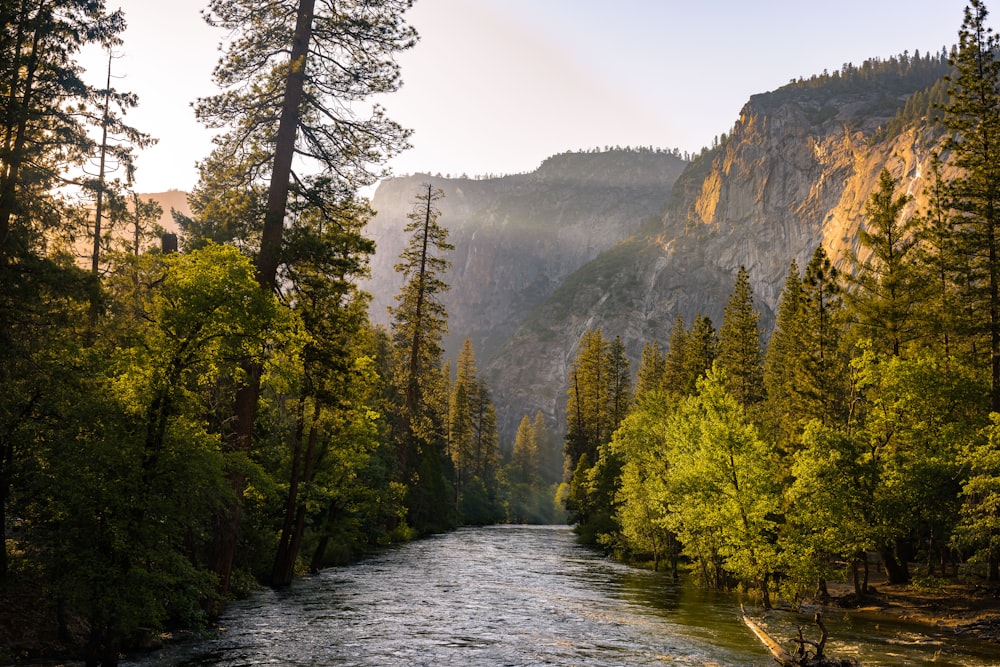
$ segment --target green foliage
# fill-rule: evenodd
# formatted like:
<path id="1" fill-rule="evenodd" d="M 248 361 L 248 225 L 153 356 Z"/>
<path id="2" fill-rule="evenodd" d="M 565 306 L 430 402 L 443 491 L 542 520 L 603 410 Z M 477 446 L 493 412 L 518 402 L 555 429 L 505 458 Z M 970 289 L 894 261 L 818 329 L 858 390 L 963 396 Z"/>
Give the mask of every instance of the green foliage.
<path id="1" fill-rule="evenodd" d="M 918 239 L 914 232 L 917 220 L 902 221 L 900 217 L 911 198 L 907 194 L 896 195 L 896 181 L 886 168 L 879 175 L 879 189 L 871 195 L 865 209 L 866 223 L 859 228 L 858 237 L 862 249 L 872 255 L 863 262 L 853 253 L 849 253 L 848 260 L 855 271 L 847 278 L 853 289 L 846 294 L 849 316 L 860 328 L 859 334 L 886 346 L 893 355 L 900 355 L 904 346 L 922 334 L 916 315 L 917 305 L 928 296 L 929 291 L 920 273 L 916 270 L 911 252 L 916 246 Z"/>
<path id="2" fill-rule="evenodd" d="M 986 26 L 987 10 L 982 0 L 970 0 L 959 36 L 959 46 L 950 61 L 956 71 L 949 79 L 949 102 L 944 108 L 943 123 L 948 133 L 944 148 L 951 152 L 950 161 L 959 172 L 944 188 L 944 208 L 950 215 L 955 252 L 959 255 L 964 274 L 962 300 L 969 310 L 984 312 L 988 316 L 968 318 L 969 330 L 964 334 L 980 340 L 989 357 L 991 370 L 991 411 L 1000 412 L 1000 271 L 1000 57 L 1000 37 Z"/>
<path id="3" fill-rule="evenodd" d="M 962 461 L 970 470 L 962 489 L 963 507 L 954 537 L 956 545 L 970 551 L 970 562 L 985 566 L 986 574 L 996 578 L 996 569 L 1000 560 L 1000 440 L 1000 415 L 992 413 L 990 425 L 984 429 L 984 437 L 972 442 L 962 454 Z"/>
<path id="4" fill-rule="evenodd" d="M 437 532 L 452 527 L 458 521 L 453 484 L 454 469 L 447 451 L 449 402 L 448 379 L 443 372 L 441 339 L 447 328 L 447 315 L 439 296 L 449 288 L 442 275 L 451 264 L 442 254 L 454 248 L 447 240 L 448 230 L 437 223 L 439 212 L 435 204 L 444 194 L 429 185 L 418 194 L 405 231 L 412 235 L 395 268 L 406 280 L 392 310 L 393 380 L 396 401 L 400 406 L 393 420 L 393 436 L 397 450 L 396 472 L 398 480 L 408 487 L 408 523 L 419 532 Z M 471 386 L 463 389 L 467 400 Z"/>
<path id="5" fill-rule="evenodd" d="M 0 22 L 4 27 L 4 37 L 0 42 L 0 79 L 5 83 L 0 104 L 0 164 L 3 168 L 0 177 L 0 263 L 8 262 L 16 247 L 33 252 L 42 248 L 46 238 L 68 239 L 67 205 L 56 189 L 64 184 L 69 170 L 80 166 L 93 155 L 95 144 L 89 136 L 87 117 L 106 117 L 109 131 L 127 130 L 115 113 L 100 114 L 105 93 L 87 85 L 80 79 L 81 69 L 75 60 L 82 48 L 98 46 L 112 47 L 120 43 L 119 36 L 126 26 L 121 10 L 107 14 L 104 3 L 85 0 L 61 0 L 45 3 L 15 0 L 0 7 Z M 116 93 L 111 96 L 123 107 L 134 106 L 135 97 Z"/>
<path id="6" fill-rule="evenodd" d="M 676 538 L 667 525 L 671 497 L 667 487 L 670 443 L 666 430 L 667 409 L 660 393 L 655 391 L 626 419 L 615 433 L 611 443 L 612 450 L 622 462 L 620 487 L 615 494 L 616 517 L 620 528 L 620 548 L 634 555 L 650 555 L 656 570 L 662 558 L 669 557 L 676 563 Z"/>
<path id="7" fill-rule="evenodd" d="M 665 526 L 677 535 L 683 546 L 683 552 L 699 564 L 699 570 L 714 577 L 717 564 L 739 580 L 754 588 L 762 595 L 765 605 L 769 604 L 769 578 L 778 568 L 777 515 L 781 508 L 780 488 L 773 472 L 774 450 L 746 420 L 741 405 L 725 392 L 722 374 L 714 370 L 698 383 L 698 393 L 683 400 L 666 425 L 666 437 L 673 445 L 669 454 L 670 511 Z"/>
<path id="8" fill-rule="evenodd" d="M 717 359 L 720 369 L 724 372 L 729 393 L 744 406 L 754 405 L 764 400 L 763 361 L 759 323 L 760 316 L 754 307 L 748 272 L 741 266 L 738 272 L 737 279 L 725 309 L 723 324 L 719 334 Z"/>
<path id="9" fill-rule="evenodd" d="M 847 62 L 838 70 L 795 80 L 772 92 L 756 96 L 754 100 L 768 108 L 774 108 L 783 104 L 797 103 L 806 108 L 822 109 L 837 98 L 845 96 L 864 96 L 866 103 L 856 114 L 856 118 L 893 117 L 904 108 L 900 106 L 900 99 L 934 86 L 950 71 L 947 51 L 936 53 L 905 53 L 885 59 L 873 58 L 864 61 L 860 66 Z M 819 114 L 813 120 L 818 124 L 831 120 L 831 116 Z"/>
<path id="10" fill-rule="evenodd" d="M 475 356 L 470 340 L 466 339 L 459 354 L 457 368 L 457 376 L 453 385 L 449 403 L 449 432 L 448 445 L 455 473 L 455 484 L 460 507 L 468 507 L 473 514 L 467 515 L 462 511 L 463 521 L 479 524 L 491 523 L 501 515 L 497 479 L 499 468 L 499 437 L 495 412 L 487 385 L 476 376 Z M 466 500 L 466 482 L 476 482 L 468 491 L 476 497 Z"/>

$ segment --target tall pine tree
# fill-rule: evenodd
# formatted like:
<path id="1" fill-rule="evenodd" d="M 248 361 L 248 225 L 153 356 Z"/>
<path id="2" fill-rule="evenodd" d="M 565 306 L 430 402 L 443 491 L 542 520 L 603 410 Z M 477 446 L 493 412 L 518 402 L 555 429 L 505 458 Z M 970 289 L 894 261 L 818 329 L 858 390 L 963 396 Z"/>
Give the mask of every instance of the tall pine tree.
<path id="1" fill-rule="evenodd" d="M 446 466 L 447 414 L 446 378 L 442 374 L 442 355 L 441 340 L 447 329 L 447 314 L 440 298 L 449 287 L 442 276 L 450 265 L 444 254 L 454 248 L 447 240 L 449 231 L 437 223 L 440 212 L 436 204 L 444 194 L 429 184 L 418 195 L 404 232 L 411 234 L 410 241 L 401 254 L 396 270 L 403 275 L 405 282 L 392 311 L 393 318 L 392 337 L 396 355 L 396 369 L 393 375 L 400 404 L 400 413 L 394 422 L 397 451 L 397 474 L 400 481 L 408 486 L 409 519 L 412 527 L 419 531 L 443 529 L 453 522 L 454 497 L 447 491 L 450 462 Z"/>
<path id="2" fill-rule="evenodd" d="M 943 122 L 948 131 L 945 147 L 951 154 L 951 163 L 960 171 L 947 187 L 948 208 L 955 214 L 952 219 L 960 253 L 966 258 L 969 273 L 966 282 L 970 289 L 965 296 L 969 304 L 984 315 L 972 332 L 985 338 L 988 351 L 991 382 L 991 411 L 1000 412 L 1000 58 L 1000 39 L 986 24 L 988 12 L 982 0 L 970 0 L 959 35 L 958 47 L 950 61 L 955 71 L 950 78 L 950 102 L 945 105 Z"/>
<path id="3" fill-rule="evenodd" d="M 727 391 L 744 407 L 754 405 L 764 400 L 763 363 L 759 325 L 760 314 L 754 308 L 752 291 L 746 269 L 740 266 L 736 282 L 725 309 L 723 323 L 719 333 L 717 364 L 724 372 L 724 381 Z"/>

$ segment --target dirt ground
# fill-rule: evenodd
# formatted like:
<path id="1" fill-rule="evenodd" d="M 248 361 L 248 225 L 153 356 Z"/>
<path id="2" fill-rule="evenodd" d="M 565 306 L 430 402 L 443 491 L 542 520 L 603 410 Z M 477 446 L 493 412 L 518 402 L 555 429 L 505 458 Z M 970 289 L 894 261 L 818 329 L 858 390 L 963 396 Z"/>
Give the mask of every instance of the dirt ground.
<path id="1" fill-rule="evenodd" d="M 950 578 L 921 581 L 907 585 L 887 585 L 883 577 L 875 576 L 869 584 L 876 590 L 858 604 L 853 595 L 853 586 L 849 584 L 833 583 L 828 584 L 830 594 L 836 598 L 834 604 L 858 614 L 873 617 L 885 617 L 950 629 L 958 633 L 972 635 L 990 641 L 1000 643 L 1000 588 L 959 581 Z"/>

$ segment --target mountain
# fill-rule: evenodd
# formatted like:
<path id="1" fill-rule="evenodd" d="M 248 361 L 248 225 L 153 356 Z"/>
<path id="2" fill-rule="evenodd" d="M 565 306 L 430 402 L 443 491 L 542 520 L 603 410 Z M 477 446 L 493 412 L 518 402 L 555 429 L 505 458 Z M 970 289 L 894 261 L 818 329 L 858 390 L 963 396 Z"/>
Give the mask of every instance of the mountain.
<path id="1" fill-rule="evenodd" d="M 665 348 L 678 313 L 689 325 L 698 313 L 710 316 L 717 329 L 740 265 L 747 267 L 764 326 L 770 327 L 790 262 L 794 259 L 802 270 L 820 242 L 841 263 L 846 249 L 856 247 L 857 231 L 869 195 L 877 186 L 878 173 L 886 166 L 914 198 L 905 216 L 924 206 L 923 189 L 933 146 L 938 142 L 934 127 L 921 120 L 908 124 L 898 122 L 911 97 L 920 90 L 928 106 L 947 68 L 944 55 L 909 60 L 871 61 L 860 67 L 795 83 L 770 93 L 753 96 L 743 108 L 731 132 L 713 149 L 692 162 L 675 183 L 661 219 L 603 253 L 572 275 L 525 322 L 490 361 L 485 370 L 505 433 L 511 433 L 522 416 L 540 409 L 555 423 L 563 424 L 567 373 L 584 331 L 599 328 L 608 339 L 621 336 L 635 370 L 644 343 L 655 339 Z"/>
<path id="2" fill-rule="evenodd" d="M 403 282 L 393 268 L 410 236 L 403 231 L 417 193 L 428 183 L 442 190 L 439 222 L 449 230 L 449 240 L 456 248 L 449 256 L 452 266 L 445 278 L 452 288 L 442 298 L 449 314 L 449 337 L 444 341 L 448 358 L 453 358 L 466 336 L 472 341 L 480 366 L 498 350 L 537 307 L 544 303 L 569 275 L 610 247 L 635 233 L 643 221 L 658 218 L 670 195 L 672 185 L 687 163 L 674 152 L 639 149 L 619 149 L 589 153 L 567 153 L 548 158 L 532 173 L 482 179 L 432 177 L 426 174 L 388 179 L 380 183 L 371 203 L 376 212 L 365 231 L 378 244 L 371 265 L 372 277 L 361 285 L 372 294 L 371 319 L 378 324 L 389 325 L 387 307 L 393 305 Z"/>
<path id="3" fill-rule="evenodd" d="M 764 328 L 769 329 L 791 260 L 803 268 L 820 242 L 840 262 L 847 248 L 854 248 L 864 207 L 883 167 L 887 167 L 914 199 L 905 215 L 924 207 L 923 190 L 937 133 L 928 118 L 946 90 L 941 78 L 948 72 L 946 53 L 904 56 L 852 65 L 749 98 L 730 132 L 688 164 L 669 152 L 627 151 L 564 154 L 548 159 L 533 173 L 480 180 L 431 178 L 425 175 L 387 180 L 377 191 L 372 205 L 378 212 L 369 229 L 378 244 L 371 279 L 364 286 L 374 294 L 373 319 L 387 324 L 385 310 L 400 287 L 392 268 L 406 239 L 402 229 L 420 183 L 430 182 L 445 191 L 439 222 L 451 231 L 453 267 L 445 279 L 453 286 L 445 301 L 449 316 L 451 356 L 462 338 L 471 337 L 481 372 L 491 387 L 505 442 L 510 440 L 521 418 L 540 409 L 557 429 L 563 425 L 567 374 L 584 331 L 600 328 L 607 339 L 621 336 L 635 371 L 644 343 L 655 339 L 665 348 L 677 314 L 689 325 L 698 313 L 708 315 L 718 329 L 739 266 L 747 267 Z"/>

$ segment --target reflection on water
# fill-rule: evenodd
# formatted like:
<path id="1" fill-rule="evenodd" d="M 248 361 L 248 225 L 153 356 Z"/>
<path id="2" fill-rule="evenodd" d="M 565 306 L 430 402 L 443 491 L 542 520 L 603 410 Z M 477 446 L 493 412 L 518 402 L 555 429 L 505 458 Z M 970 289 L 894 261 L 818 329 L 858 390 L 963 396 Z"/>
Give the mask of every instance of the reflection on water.
<path id="1" fill-rule="evenodd" d="M 229 607 L 216 638 L 173 646 L 125 663 L 144 666 L 359 665 L 774 665 L 770 657 L 740 620 L 734 597 L 675 584 L 666 576 L 620 565 L 576 544 L 567 527 L 500 526 L 466 529 L 388 549 L 361 562 L 298 580 L 286 592 L 262 591 Z M 928 634 L 916 628 L 878 626 L 840 616 L 826 620 L 831 636 L 827 652 L 860 657 L 866 665 L 1000 665 L 1000 649 L 967 640 L 957 647 L 952 636 Z M 781 612 L 772 614 L 767 626 L 778 638 L 795 637 L 797 624 L 809 625 L 807 617 Z"/>

